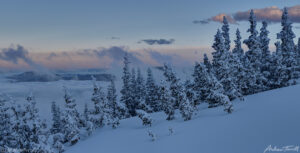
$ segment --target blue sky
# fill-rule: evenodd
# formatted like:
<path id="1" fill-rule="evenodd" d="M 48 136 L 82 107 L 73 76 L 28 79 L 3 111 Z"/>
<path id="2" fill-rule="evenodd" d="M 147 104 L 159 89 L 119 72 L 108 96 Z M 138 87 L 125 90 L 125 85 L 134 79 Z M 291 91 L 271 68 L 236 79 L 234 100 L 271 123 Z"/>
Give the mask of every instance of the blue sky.
<path id="1" fill-rule="evenodd" d="M 188 64 L 189 66 L 202 59 L 204 52 L 210 54 L 215 32 L 222 26 L 219 21 L 225 14 L 231 21 L 230 30 L 232 46 L 235 38 L 235 30 L 239 27 L 243 39 L 248 37 L 247 30 L 249 26 L 248 19 L 249 10 L 253 8 L 259 22 L 256 30 L 260 30 L 261 25 L 260 21 L 265 20 L 270 21 L 269 28 L 271 41 L 270 46 L 273 51 L 276 35 L 280 30 L 281 8 L 288 7 L 291 19 L 294 23 L 294 32 L 299 38 L 300 28 L 300 5 L 299 0 L 180 0 L 75 0 L 2 0 L 0 4 L 0 69 L 17 69 L 43 67 L 54 69 L 60 69 L 93 68 L 106 67 L 118 61 L 115 57 L 128 51 L 145 63 L 155 65 L 159 65 L 165 61 L 180 66 Z"/>
<path id="2" fill-rule="evenodd" d="M 199 20 L 211 17 L 220 13 L 233 13 L 239 11 L 245 11 L 254 8 L 261 8 L 275 6 L 282 8 L 285 6 L 293 6 L 299 4 L 299 0 L 197 0 L 150 0 L 97 0 L 14 0 L 0 1 L 0 43 L 0 48 L 7 47 L 11 44 L 20 44 L 34 51 L 63 51 L 75 49 L 104 47 L 115 46 L 126 46 L 132 49 L 153 48 L 157 49 L 162 48 L 206 47 L 210 46 L 217 28 L 221 26 L 219 23 L 213 23 L 202 25 L 192 23 L 193 20 Z M 136 43 L 144 39 L 162 39 L 175 39 L 174 44 L 168 45 L 154 45 L 150 46 L 144 43 Z M 242 22 L 238 25 L 231 25 L 231 33 L 234 34 L 234 30 L 239 27 L 245 39 L 247 35 L 246 31 L 248 24 L 247 22 Z M 275 24 L 270 26 L 271 36 L 275 40 L 275 33 L 279 32 L 280 24 Z M 121 39 L 110 39 L 116 37 Z M 300 30 L 294 29 L 298 32 Z"/>

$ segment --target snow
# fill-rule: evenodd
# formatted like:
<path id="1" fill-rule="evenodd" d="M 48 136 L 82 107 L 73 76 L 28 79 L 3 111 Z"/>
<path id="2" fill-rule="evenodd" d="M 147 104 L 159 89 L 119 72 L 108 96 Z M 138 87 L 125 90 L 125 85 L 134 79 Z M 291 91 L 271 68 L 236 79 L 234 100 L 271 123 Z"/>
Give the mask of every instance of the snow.
<path id="1" fill-rule="evenodd" d="M 109 127 L 98 129 L 89 137 L 82 140 L 74 146 L 67 149 L 66 153 L 80 153 L 84 152 L 93 153 L 142 153 L 197 153 L 201 152 L 208 153 L 258 153 L 263 152 L 270 145 L 280 147 L 288 145 L 299 145 L 300 139 L 300 123 L 299 119 L 300 113 L 299 109 L 300 105 L 300 93 L 300 85 L 296 85 L 288 87 L 252 95 L 245 97 L 245 101 L 233 101 L 234 107 L 234 111 L 231 115 L 223 111 L 223 107 L 213 108 L 208 109 L 206 105 L 201 104 L 196 116 L 189 121 L 184 121 L 180 116 L 179 112 L 176 112 L 176 119 L 171 121 L 165 121 L 166 115 L 162 112 L 150 114 L 154 120 L 152 127 L 144 127 L 140 119 L 136 117 L 122 120 L 120 126 L 116 130 Z M 155 141 L 147 134 L 149 129 L 158 137 Z M 170 136 L 169 128 L 173 129 L 174 133 Z"/>

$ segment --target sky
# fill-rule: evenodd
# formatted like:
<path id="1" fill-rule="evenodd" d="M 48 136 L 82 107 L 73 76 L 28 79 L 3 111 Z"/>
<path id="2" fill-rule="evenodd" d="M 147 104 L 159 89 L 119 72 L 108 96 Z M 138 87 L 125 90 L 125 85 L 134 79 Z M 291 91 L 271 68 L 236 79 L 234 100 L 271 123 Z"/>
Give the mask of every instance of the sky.
<path id="1" fill-rule="evenodd" d="M 76 52 L 86 50 L 99 50 L 108 49 L 117 46 L 124 50 L 148 56 L 149 52 L 158 52 L 155 54 L 162 54 L 160 59 L 164 59 L 166 55 L 178 58 L 182 57 L 191 63 L 200 57 L 194 56 L 206 52 L 210 52 L 216 30 L 221 27 L 218 16 L 226 14 L 232 19 L 230 27 L 231 39 L 233 43 L 236 28 L 240 29 L 243 39 L 245 39 L 248 35 L 246 31 L 249 25 L 244 16 L 242 15 L 251 9 L 257 9 L 259 14 L 258 19 L 262 18 L 270 21 L 269 31 L 272 45 L 276 40 L 276 35 L 280 30 L 280 24 L 275 13 L 284 7 L 293 8 L 294 18 L 293 17 L 295 34 L 300 32 L 300 0 L 180 0 L 81 0 L 10 0 L 8 1 L 0 1 L 0 48 L 8 49 L 10 47 L 20 45 L 25 48 L 27 52 L 25 56 L 30 57 L 32 61 L 41 63 L 50 67 L 51 61 L 45 61 L 47 59 L 52 59 L 60 55 L 73 54 Z M 22 62 L 26 64 L 26 60 L 15 62 L 10 61 L 11 67 L 18 67 Z M 10 63 L 4 64 L 0 62 L 0 67 L 4 67 Z M 39 58 L 43 54 L 44 61 Z M 261 26 L 259 22 L 258 31 Z M 66 56 L 65 60 L 71 57 Z M 82 58 L 79 55 L 76 59 Z"/>

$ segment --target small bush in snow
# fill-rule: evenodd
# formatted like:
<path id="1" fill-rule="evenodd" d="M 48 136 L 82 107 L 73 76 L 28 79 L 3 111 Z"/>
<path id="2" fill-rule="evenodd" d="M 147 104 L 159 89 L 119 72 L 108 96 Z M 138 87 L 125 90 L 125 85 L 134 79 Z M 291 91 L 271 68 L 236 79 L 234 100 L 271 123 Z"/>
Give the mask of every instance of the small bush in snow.
<path id="1" fill-rule="evenodd" d="M 174 131 L 172 127 L 169 127 L 168 131 L 169 129 L 169 135 L 173 135 Z"/>
<path id="2" fill-rule="evenodd" d="M 233 106 L 231 102 L 229 101 L 228 101 L 224 104 L 225 108 L 224 111 L 228 112 L 230 115 L 233 111 Z"/>
<path id="3" fill-rule="evenodd" d="M 148 134 L 151 138 L 152 141 L 155 141 L 157 138 L 155 134 L 150 130 L 148 130 Z"/>
<path id="4" fill-rule="evenodd" d="M 152 119 L 148 113 L 142 110 L 138 110 L 136 111 L 137 113 L 139 118 L 143 121 L 143 125 L 145 126 L 149 125 L 150 127 L 152 124 Z"/>

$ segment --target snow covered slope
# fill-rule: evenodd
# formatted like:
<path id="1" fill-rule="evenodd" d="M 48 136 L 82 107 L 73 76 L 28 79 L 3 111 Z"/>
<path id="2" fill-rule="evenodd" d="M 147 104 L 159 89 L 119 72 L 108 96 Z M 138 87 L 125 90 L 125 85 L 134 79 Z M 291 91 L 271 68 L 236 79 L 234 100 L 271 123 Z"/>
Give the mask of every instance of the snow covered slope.
<path id="1" fill-rule="evenodd" d="M 161 113 L 151 114 L 155 121 L 152 127 L 143 127 L 141 121 L 137 118 L 132 118 L 121 121 L 121 126 L 115 130 L 108 127 L 96 130 L 91 136 L 72 147 L 68 148 L 67 153 L 81 153 L 85 152 L 90 153 L 263 153 L 269 145 L 280 147 L 288 145 L 300 146 L 300 85 L 289 87 L 247 96 L 244 102 L 235 101 L 235 110 L 233 114 L 226 114 L 221 107 L 219 108 L 207 109 L 205 105 L 200 106 L 198 113 L 191 121 L 183 121 L 177 111 L 177 119 L 173 121 L 165 121 L 165 114 Z M 157 135 L 157 140 L 152 142 L 147 133 L 149 129 Z M 169 127 L 173 127 L 174 135 L 169 135 Z"/>

